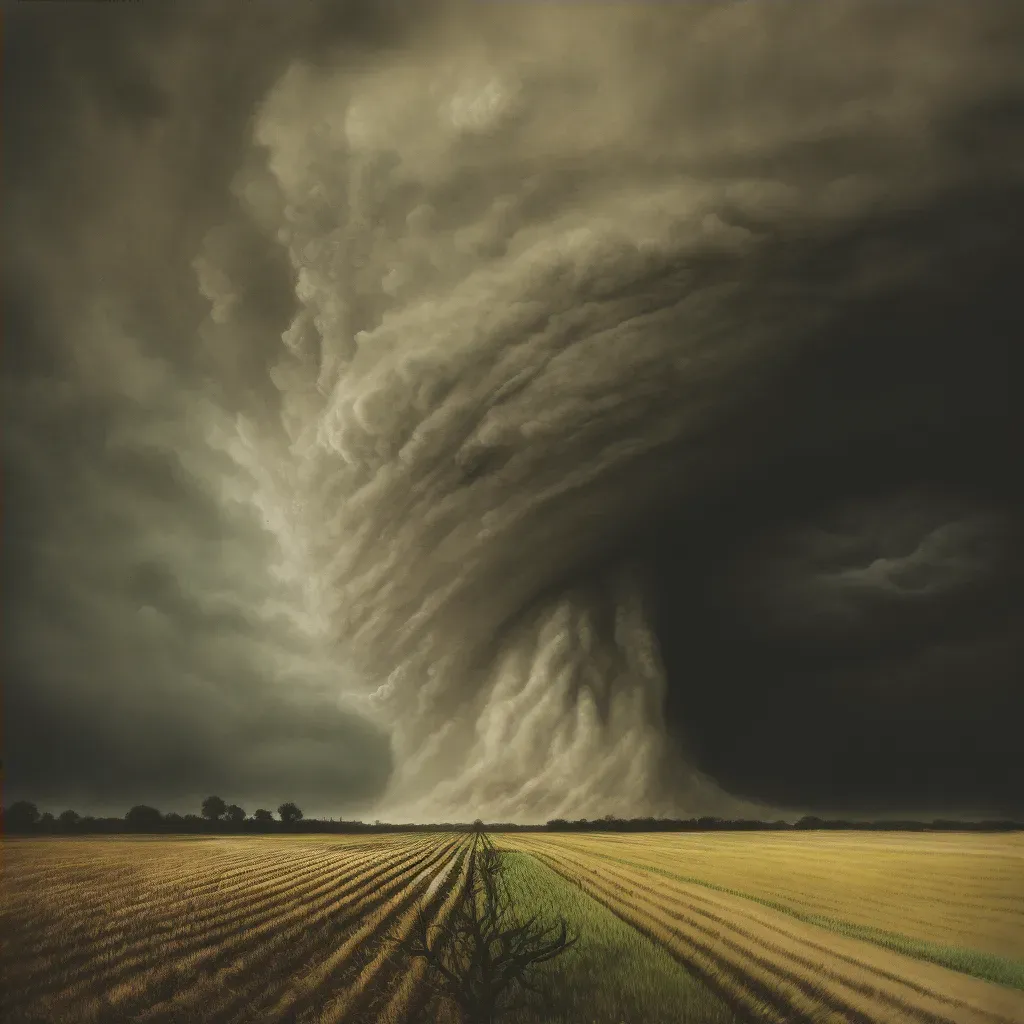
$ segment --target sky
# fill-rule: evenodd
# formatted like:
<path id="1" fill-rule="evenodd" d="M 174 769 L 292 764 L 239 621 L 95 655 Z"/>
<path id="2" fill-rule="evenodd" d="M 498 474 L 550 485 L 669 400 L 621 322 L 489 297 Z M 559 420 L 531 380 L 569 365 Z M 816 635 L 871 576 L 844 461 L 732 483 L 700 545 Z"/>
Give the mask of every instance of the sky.
<path id="1" fill-rule="evenodd" d="M 5 799 L 117 815 L 136 802 L 187 812 L 211 792 L 250 809 L 295 799 L 309 815 L 448 820 L 664 815 L 1023 816 L 1024 439 L 1018 350 L 1024 334 L 1024 11 L 1015 0 L 939 5 L 838 0 L 827 3 L 249 3 L 193 4 L 5 5 L 2 600 Z"/>

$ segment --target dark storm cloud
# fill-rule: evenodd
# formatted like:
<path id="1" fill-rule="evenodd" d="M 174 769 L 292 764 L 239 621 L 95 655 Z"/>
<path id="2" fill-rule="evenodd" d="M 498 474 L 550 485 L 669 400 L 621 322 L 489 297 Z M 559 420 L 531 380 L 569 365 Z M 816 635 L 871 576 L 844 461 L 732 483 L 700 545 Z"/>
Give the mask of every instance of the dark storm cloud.
<path id="1" fill-rule="evenodd" d="M 260 519 L 228 493 L 223 477 L 231 462 L 211 451 L 207 438 L 209 400 L 259 407 L 270 387 L 265 368 L 225 351 L 204 352 L 199 328 L 206 310 L 192 263 L 217 242 L 203 239 L 232 202 L 227 185 L 238 164 L 251 106 L 320 22 L 316 9 L 286 19 L 257 4 L 242 22 L 227 10 L 185 13 L 147 6 L 18 5 L 5 14 L 5 219 L 10 298 L 5 311 L 4 699 L 8 795 L 117 811 L 139 799 L 192 810 L 205 792 L 262 804 L 297 797 L 308 811 L 334 812 L 364 805 L 386 782 L 390 760 L 386 736 L 339 702 L 335 667 L 319 654 L 266 570 L 274 554 Z M 281 271 L 261 277 L 257 231 L 235 228 L 250 249 L 248 307 L 275 349 L 291 304 Z"/>
<path id="2" fill-rule="evenodd" d="M 367 7 L 274 22 L 269 8 L 232 36 L 221 13 L 154 19 L 100 44 L 116 68 L 82 72 L 87 100 L 65 97 L 69 58 L 39 84 L 38 113 L 61 109 L 52 141 L 21 144 L 24 165 L 52 170 L 22 179 L 15 229 L 32 353 L 14 357 L 6 438 L 21 508 L 4 525 L 22 532 L 7 595 L 20 624 L 7 710 L 34 726 L 61 707 L 68 751 L 112 745 L 88 787 L 134 763 L 167 766 L 192 749 L 188 787 L 215 776 L 255 788 L 262 765 L 291 764 L 295 784 L 354 797 L 374 792 L 388 767 L 373 730 L 389 731 L 396 761 L 383 806 L 393 813 L 534 817 L 558 814 L 815 810 L 1006 812 L 1020 808 L 1019 756 L 1007 724 L 1020 714 L 1021 427 L 1008 358 L 1024 324 L 1015 296 L 1023 215 L 1021 15 L 1010 3 L 935 8 L 839 1 L 828 5 L 637 5 L 624 9 L 512 5 Z M 184 707 L 194 729 L 166 727 L 152 745 L 114 741 L 105 717 L 184 724 Z M 145 72 L 152 87 L 132 109 L 117 107 L 115 83 Z M 21 754 L 27 778 L 64 778 L 60 760 Z"/>

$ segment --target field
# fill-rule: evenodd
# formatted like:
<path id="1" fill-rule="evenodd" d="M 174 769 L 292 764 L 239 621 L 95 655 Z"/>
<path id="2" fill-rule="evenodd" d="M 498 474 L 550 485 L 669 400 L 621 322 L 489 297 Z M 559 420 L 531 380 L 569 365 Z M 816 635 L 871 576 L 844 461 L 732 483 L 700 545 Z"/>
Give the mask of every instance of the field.
<path id="1" fill-rule="evenodd" d="M 629 1021 L 647 1024 L 674 1024 L 679 1021 L 698 1021 L 702 1024 L 730 1024 L 740 1018 L 716 995 L 679 965 L 666 948 L 623 921 L 577 886 L 543 864 L 539 859 L 520 853 L 510 853 L 509 880 L 517 899 L 532 912 L 563 915 L 579 934 L 580 942 L 559 961 L 552 1002 L 555 1019 L 576 1024 Z M 536 1016 L 523 1014 L 519 1021 L 536 1020 Z"/>
<path id="2" fill-rule="evenodd" d="M 778 1022 L 797 1020 L 977 1022 L 1024 1021 L 1024 836 L 1017 835 L 822 833 L 740 833 L 649 835 L 527 834 L 503 838 L 510 848 L 535 856 L 696 969 L 713 988 L 760 1020 Z"/>
<path id="3" fill-rule="evenodd" d="M 389 929 L 405 927 L 420 898 L 431 898 L 443 914 L 447 897 L 457 889 L 471 843 L 468 836 L 419 834 L 414 836 L 227 839 L 139 839 L 28 840 L 5 843 L 4 968 L 5 1020 L 170 1022 L 174 1021 L 403 1020 L 414 1010 L 415 979 L 395 978 L 396 968 L 373 941 Z"/>
<path id="4" fill-rule="evenodd" d="M 803 833 L 576 834 L 523 833 L 494 836 L 517 913 L 564 918 L 579 938 L 573 948 L 541 967 L 546 1001 L 527 1005 L 502 1021 L 621 1024 L 737 1024 L 742 1021 L 958 1024 L 1024 1024 L 1024 835 L 811 832 Z M 2 1018 L 11 1022 L 300 1022 L 459 1020 L 452 1003 L 429 1004 L 425 962 L 400 957 L 385 936 L 408 936 L 421 906 L 435 924 L 454 919 L 478 840 L 468 834 L 427 833 L 364 836 L 152 837 L 13 839 L 4 842 Z"/>

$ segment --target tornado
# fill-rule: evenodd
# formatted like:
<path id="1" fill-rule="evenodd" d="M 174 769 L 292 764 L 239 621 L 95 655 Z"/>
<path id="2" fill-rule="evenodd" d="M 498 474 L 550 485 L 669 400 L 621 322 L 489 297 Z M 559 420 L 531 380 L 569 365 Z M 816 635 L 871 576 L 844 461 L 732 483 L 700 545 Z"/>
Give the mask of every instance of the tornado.
<path id="1" fill-rule="evenodd" d="M 1024 211 L 1024 12 L 1014 0 L 935 5 L 849 0 L 822 3 L 350 2 L 336 3 L 178 8 L 123 5 L 57 18 L 18 8 L 9 68 L 24 100 L 5 122 L 11 272 L 3 443 L 12 514 L 5 514 L 5 706 L 11 722 L 10 789 L 25 798 L 194 807 L 212 791 L 250 807 L 295 800 L 311 815 L 441 821 L 622 817 L 1020 817 L 1024 764 L 1015 725 L 1024 718 L 1024 460 L 1020 365 Z"/>
<path id="2" fill-rule="evenodd" d="M 287 255 L 297 302 L 272 373 L 281 416 L 247 449 L 275 482 L 265 497 L 311 617 L 360 686 L 352 699 L 390 731 L 396 766 L 383 802 L 394 814 L 503 820 L 662 813 L 772 814 L 802 798 L 790 777 L 815 770 L 792 762 L 784 706 L 824 705 L 814 733 L 843 735 L 842 705 L 862 703 L 883 677 L 922 674 L 921 625 L 951 591 L 1006 585 L 1008 552 L 1018 550 L 1012 496 L 971 478 L 956 447 L 998 449 L 999 384 L 958 365 L 994 359 L 1009 341 L 1009 322 L 967 333 L 979 310 L 1006 302 L 975 261 L 998 260 L 1010 229 L 975 204 L 1002 188 L 1019 189 L 1021 162 L 987 166 L 961 137 L 973 107 L 1020 88 L 1020 66 L 987 48 L 1006 9 L 921 11 L 839 2 L 818 8 L 755 4 L 590 6 L 481 5 L 444 11 L 389 51 L 343 65 L 292 63 L 258 107 L 252 130 L 253 158 L 234 184 L 242 208 Z M 889 743 L 919 748 L 906 712 L 921 683 L 903 681 L 874 706 L 905 734 L 878 741 L 892 790 L 905 793 Z M 901 589 L 877 567 L 893 543 L 919 553 L 921 583 Z M 765 762 L 716 772 L 724 750 L 747 739 Z M 707 609 L 738 608 L 740 657 Z M 863 623 L 887 612 L 902 623 L 895 646 Z M 818 655 L 828 600 L 840 600 L 828 653 Z M 831 594 L 822 576 L 861 571 L 861 582 Z M 718 750 L 703 755 L 699 724 L 710 715 Z M 927 539 L 945 528 L 952 538 L 932 560 Z M 770 637 L 772 613 L 803 621 Z M 813 759 L 824 757 L 822 739 L 801 737 Z M 722 534 L 731 517 L 741 549 Z M 904 798 L 928 803 L 911 784 Z"/>

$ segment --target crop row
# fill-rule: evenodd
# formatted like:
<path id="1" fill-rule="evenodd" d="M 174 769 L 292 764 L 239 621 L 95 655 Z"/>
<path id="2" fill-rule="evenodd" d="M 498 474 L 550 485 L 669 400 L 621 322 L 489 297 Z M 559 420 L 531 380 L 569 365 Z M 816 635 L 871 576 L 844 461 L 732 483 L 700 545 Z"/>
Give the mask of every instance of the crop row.
<path id="1" fill-rule="evenodd" d="M 176 895 L 185 887 L 190 896 L 201 897 L 204 893 L 225 888 L 234 881 L 245 883 L 279 872 L 281 864 L 297 868 L 304 862 L 321 862 L 368 848 L 366 843 L 328 844 L 294 840 L 277 841 L 227 840 L 222 841 L 168 840 L 158 843 L 118 839 L 98 840 L 49 841 L 20 841 L 5 848 L 4 912 L 31 931 L 34 917 L 52 916 L 54 907 L 62 907 L 66 926 L 97 915 L 106 921 L 113 906 L 129 908 L 132 913 L 147 910 L 147 900 L 162 895 L 170 886 Z M 377 851 L 387 848 L 378 843 Z"/>
<path id="2" fill-rule="evenodd" d="M 903 853 L 843 836 L 846 843 L 815 833 L 805 837 L 746 837 L 744 842 L 729 841 L 730 837 L 716 836 L 717 844 L 695 836 L 559 836 L 561 845 L 609 860 L 673 874 L 787 906 L 797 914 L 830 917 L 862 925 L 899 932 L 926 942 L 954 943 L 1012 959 L 1024 959 L 1024 892 L 1019 884 L 1024 870 L 1024 847 L 1011 836 L 1000 851 L 976 852 L 972 842 L 942 845 L 939 854 L 922 844 Z"/>
<path id="3" fill-rule="evenodd" d="M 230 910 L 234 899 L 250 900 L 263 885 L 279 886 L 292 884 L 327 868 L 352 864 L 351 857 L 328 858 L 313 853 L 304 857 L 257 859 L 248 851 L 242 859 L 233 857 L 204 866 L 202 873 L 190 876 L 187 865 L 162 866 L 130 887 L 115 878 L 101 879 L 90 888 L 87 899 L 71 901 L 61 885 L 40 891 L 32 914 L 11 913 L 22 936 L 21 955 L 44 954 L 53 946 L 65 951 L 72 940 L 95 951 L 107 936 L 124 934 L 126 925 L 151 926 L 162 920 L 197 922 L 202 919 L 204 907 L 217 914 Z"/>
<path id="4" fill-rule="evenodd" d="M 133 967 L 141 950 L 158 946 L 161 954 L 167 952 L 167 943 L 180 942 L 190 934 L 203 935 L 210 921 L 225 927 L 241 913 L 256 915 L 264 904 L 273 906 L 282 891 L 298 899 L 313 885 L 321 887 L 366 865 L 382 864 L 381 855 L 366 854 L 334 858 L 308 856 L 290 864 L 287 860 L 263 864 L 248 850 L 248 868 L 237 873 L 227 869 L 222 876 L 208 870 L 202 878 L 191 880 L 179 870 L 178 879 L 164 880 L 153 896 L 118 904 L 116 888 L 101 886 L 97 895 L 112 904 L 98 921 L 71 922 L 60 897 L 45 897 L 39 903 L 39 925 L 35 933 L 23 936 L 8 964 L 16 981 L 30 985 L 34 974 L 50 973 L 56 958 L 66 975 L 74 975 L 73 962 L 84 960 L 95 966 L 111 959 Z"/>
<path id="5" fill-rule="evenodd" d="M 125 904 L 106 928 L 95 928 L 61 949 L 63 930 L 37 915 L 37 934 L 30 931 L 5 960 L 7 1011 L 77 1022 L 133 1018 L 147 1024 L 202 1016 L 204 1020 L 229 1021 L 294 1019 L 312 1012 L 330 1019 L 349 1019 L 358 1003 L 372 997 L 376 981 L 391 966 L 386 957 L 369 955 L 382 933 L 401 918 L 441 875 L 432 892 L 435 902 L 449 899 L 467 842 L 463 837 L 418 834 L 399 842 L 299 849 L 300 859 L 272 856 L 268 863 L 252 840 L 226 841 L 221 873 L 212 870 L 216 857 L 194 878 L 180 862 L 177 882 L 161 868 L 153 873 L 160 885 L 144 901 Z M 108 891 L 107 898 L 116 903 L 116 891 Z"/>
<path id="6" fill-rule="evenodd" d="M 746 900 L 589 854 L 553 838 L 517 837 L 511 845 L 537 856 L 640 930 L 657 939 L 731 1001 L 765 1021 L 848 1021 L 852 1024 L 885 1024 L 915 1020 L 925 1024 L 1008 1024 L 1024 1021 L 1024 994 L 828 932 Z"/>

